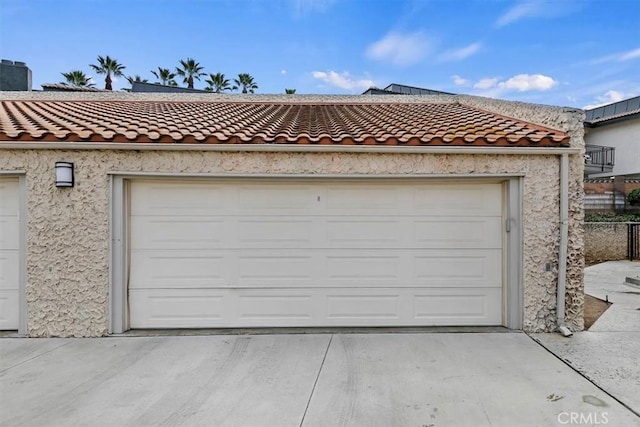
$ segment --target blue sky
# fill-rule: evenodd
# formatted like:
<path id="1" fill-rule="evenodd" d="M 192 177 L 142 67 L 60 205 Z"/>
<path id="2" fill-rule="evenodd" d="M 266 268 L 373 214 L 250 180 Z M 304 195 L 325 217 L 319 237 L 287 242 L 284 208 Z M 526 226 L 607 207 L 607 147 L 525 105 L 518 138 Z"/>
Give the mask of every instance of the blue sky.
<path id="1" fill-rule="evenodd" d="M 98 55 L 110 55 L 126 66 L 125 73 L 156 81 L 149 71 L 162 67 L 174 69 L 180 59 L 193 57 L 210 73 L 223 72 L 229 77 L 249 72 L 260 86 L 256 93 L 283 93 L 285 88 L 295 88 L 298 93 L 335 94 L 358 94 L 371 85 L 382 87 L 394 83 L 529 102 L 580 107 L 592 106 L 640 95 L 640 0 L 449 0 L 18 0 L 0 0 L 0 57 L 26 62 L 33 72 L 33 89 L 40 89 L 40 84 L 64 81 L 60 73 L 78 69 L 93 77 L 98 88 L 104 86 L 104 79 L 89 68 Z M 129 87 L 126 80 L 118 79 L 113 88 Z M 196 83 L 196 88 L 205 88 L 204 80 Z"/>

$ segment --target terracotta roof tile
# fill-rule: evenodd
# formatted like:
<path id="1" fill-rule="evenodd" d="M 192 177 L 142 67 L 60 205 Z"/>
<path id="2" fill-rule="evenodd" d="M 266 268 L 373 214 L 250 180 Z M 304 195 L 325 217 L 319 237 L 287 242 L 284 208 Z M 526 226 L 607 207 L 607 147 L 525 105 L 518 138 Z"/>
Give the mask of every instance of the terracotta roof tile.
<path id="1" fill-rule="evenodd" d="M 0 106 L 0 141 L 129 142 L 241 144 L 280 144 L 451 145 L 544 146 L 567 146 L 570 138 L 566 133 L 457 103 L 386 103 L 365 104 L 218 102 L 105 101 L 104 101 L 1 101 Z"/>

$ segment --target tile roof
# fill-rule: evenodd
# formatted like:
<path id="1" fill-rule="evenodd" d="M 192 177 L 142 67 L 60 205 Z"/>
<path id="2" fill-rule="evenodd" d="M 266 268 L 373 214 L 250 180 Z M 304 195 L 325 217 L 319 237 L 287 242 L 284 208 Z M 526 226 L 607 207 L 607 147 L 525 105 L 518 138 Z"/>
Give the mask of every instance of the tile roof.
<path id="1" fill-rule="evenodd" d="M 16 100 L 0 102 L 0 141 L 154 143 L 273 144 L 335 144 L 394 145 L 567 146 L 570 140 L 567 133 L 496 114 L 458 103 L 318 103 L 282 102 L 192 102 L 146 101 L 37 101 Z"/>

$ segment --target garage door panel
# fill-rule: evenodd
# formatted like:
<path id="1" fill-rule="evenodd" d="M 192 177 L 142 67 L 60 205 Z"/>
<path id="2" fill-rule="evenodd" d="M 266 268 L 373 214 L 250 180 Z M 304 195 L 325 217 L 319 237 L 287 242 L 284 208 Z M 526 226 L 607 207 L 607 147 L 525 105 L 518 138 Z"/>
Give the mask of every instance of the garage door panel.
<path id="1" fill-rule="evenodd" d="M 223 219 L 206 217 L 138 217 L 131 217 L 131 239 L 136 242 L 136 249 L 200 249 L 204 250 L 217 247 L 223 247 L 227 227 Z"/>
<path id="2" fill-rule="evenodd" d="M 414 257 L 415 282 L 428 287 L 447 285 L 453 287 L 501 287 L 502 275 L 500 250 L 466 251 L 450 251 L 433 251 L 427 254 L 419 254 Z"/>
<path id="3" fill-rule="evenodd" d="M 388 255 L 381 255 L 378 251 L 324 249 L 304 252 L 288 249 L 254 250 L 183 251 L 136 251 L 132 253 L 131 288 L 210 287 L 234 288 L 243 287 L 285 287 L 292 288 L 321 286 L 332 287 L 342 286 L 353 287 L 409 287 L 416 286 L 429 287 L 445 285 L 453 287 L 474 287 L 501 286 L 501 273 L 500 250 L 489 249 L 481 250 L 412 250 L 408 249 L 395 251 Z"/>
<path id="4" fill-rule="evenodd" d="M 8 330 L 18 329 L 19 317 L 19 282 L 20 278 L 19 267 L 20 230 L 20 217 L 19 212 L 20 202 L 19 179 L 11 177 L 0 177 L 0 330 Z"/>
<path id="5" fill-rule="evenodd" d="M 397 211 L 402 206 L 401 199 L 407 196 L 405 192 L 397 188 L 388 185 L 384 186 L 372 184 L 366 186 L 345 184 L 340 186 L 333 186 L 329 185 L 326 190 L 326 208 L 329 215 L 334 214 L 347 212 L 352 215 L 355 212 L 360 212 L 371 213 L 372 210 L 377 212 L 382 211 Z"/>
<path id="6" fill-rule="evenodd" d="M 17 213 L 12 216 L 0 216 L 0 250 L 17 250 L 19 243 L 19 222 Z M 6 201 L 2 200 L 2 204 Z"/>
<path id="7" fill-rule="evenodd" d="M 242 183 L 229 185 L 221 182 L 190 182 L 187 186 L 174 182 L 163 182 L 142 181 L 133 183 L 132 191 L 136 196 L 132 198 L 131 215 L 151 215 L 179 213 L 243 215 L 255 213 L 256 208 L 268 214 L 309 214 L 320 211 L 329 215 L 334 214 L 341 215 L 345 213 L 370 215 L 372 211 L 390 214 L 414 214 L 422 212 L 432 215 L 483 216 L 501 215 L 501 185 L 468 185 L 452 184 L 402 185 L 349 184 L 318 186 L 319 185 L 261 184 L 250 186 Z"/>
<path id="8" fill-rule="evenodd" d="M 18 276 L 19 223 L 18 202 L 18 180 L 9 180 L 0 178 L 0 218 L 0 289 L 15 289 L 17 292 Z"/>
<path id="9" fill-rule="evenodd" d="M 421 183 L 411 180 L 365 181 L 309 180 L 304 182 L 231 180 L 167 182 L 134 181 L 131 186 L 131 253 L 129 291 L 132 327 L 353 326 L 502 324 L 502 188 L 500 184 L 451 183 Z"/>
<path id="10" fill-rule="evenodd" d="M 502 244 L 502 222 L 500 217 L 483 218 L 482 220 L 475 218 L 471 219 L 452 219 L 449 217 L 434 217 L 427 219 L 416 219 L 414 223 L 414 241 L 413 245 L 417 247 L 438 248 L 501 248 Z"/>
<path id="11" fill-rule="evenodd" d="M 237 218 L 236 236 L 229 238 L 226 244 L 228 248 L 239 247 L 244 247 L 248 248 L 259 247 L 281 247 L 284 245 L 287 247 L 311 247 L 319 240 L 316 236 L 319 220 L 314 218 L 294 217 L 288 217 L 283 218 L 263 217 Z"/>
<path id="12" fill-rule="evenodd" d="M 452 289 L 445 288 L 427 289 L 413 288 L 389 289 L 367 288 L 357 289 L 323 288 L 310 288 L 294 290 L 273 289 L 139 290 L 131 293 L 129 298 L 132 309 L 130 324 L 132 328 L 157 328 L 252 327 L 269 326 L 273 327 L 326 326 L 389 326 L 468 325 L 499 325 L 502 321 L 498 305 L 500 289 Z"/>
<path id="13" fill-rule="evenodd" d="M 0 177 L 0 202 L 0 217 L 17 218 L 19 207 L 19 201 L 18 180 L 14 178 L 4 178 Z"/>
<path id="14" fill-rule="evenodd" d="M 374 218 L 362 217 L 330 217 L 326 219 L 326 243 L 327 247 L 379 247 L 382 245 L 386 247 L 390 245 L 393 247 L 406 247 L 410 240 L 403 226 L 408 221 L 390 217 L 378 217 Z"/>
<path id="15" fill-rule="evenodd" d="M 237 198 L 238 202 L 236 206 L 227 206 L 239 214 L 246 213 L 252 213 L 259 210 L 269 214 L 285 214 L 300 211 L 311 211 L 317 208 L 317 198 L 313 187 L 300 185 L 288 185 L 288 186 L 264 184 L 251 186 L 244 184 L 237 189 Z"/>
<path id="16" fill-rule="evenodd" d="M 17 267 L 19 264 L 19 250 L 0 250 L 0 290 L 15 290 L 17 293 L 19 277 L 19 271 Z"/>
<path id="17" fill-rule="evenodd" d="M 318 254 L 312 255 L 305 255 L 282 251 L 270 251 L 270 254 L 243 255 L 235 254 L 238 260 L 238 268 L 239 276 L 236 283 L 240 286 L 252 286 L 259 285 L 267 287 L 272 286 L 300 286 L 313 283 L 315 278 L 317 281 L 317 271 L 314 275 L 314 267 L 317 263 L 314 258 L 318 258 Z"/>
<path id="18" fill-rule="evenodd" d="M 372 280 L 384 283 L 388 286 L 392 282 L 399 282 L 402 278 L 402 262 L 403 258 L 400 254 L 396 255 L 383 256 L 379 255 L 370 255 L 362 254 L 345 254 L 341 256 L 325 255 L 326 263 L 327 278 L 329 283 L 336 286 L 340 282 L 344 283 L 353 282 L 366 283 Z"/>
<path id="19" fill-rule="evenodd" d="M 433 215 L 468 216 L 501 215 L 501 197 L 502 191 L 500 185 L 476 185 L 454 184 L 441 184 L 437 185 L 427 185 L 421 186 L 415 189 L 413 195 L 413 208 L 419 211 L 426 211 Z"/>
<path id="20" fill-rule="evenodd" d="M 309 322 L 314 318 L 314 314 L 313 293 L 300 294 L 295 292 L 293 294 L 280 292 L 269 292 L 251 291 L 238 294 L 238 320 L 243 321 L 258 321 L 271 322 L 275 320 L 283 321 Z"/>
<path id="21" fill-rule="evenodd" d="M 462 288 L 453 289 L 449 288 L 439 288 L 431 289 L 427 292 L 423 291 L 418 292 L 414 298 L 414 315 L 416 319 L 427 320 L 432 320 L 434 324 L 443 324 L 450 323 L 486 325 L 492 325 L 501 324 L 501 288 L 486 288 L 482 289 Z"/>
<path id="22" fill-rule="evenodd" d="M 327 316 L 327 321 L 336 321 L 356 319 L 367 319 L 368 321 L 379 320 L 399 320 L 402 316 L 402 304 L 400 292 L 391 293 L 387 291 L 386 293 L 380 294 L 362 293 L 358 294 L 353 293 L 344 295 L 336 294 L 330 294 L 326 296 Z"/>
<path id="23" fill-rule="evenodd" d="M 220 211 L 226 204 L 228 198 L 229 189 L 225 186 L 204 181 L 193 181 L 186 185 L 173 181 L 139 181 L 132 184 L 131 212 L 132 216 L 141 215 L 148 215 L 152 216 L 161 215 L 212 215 Z"/>
<path id="24" fill-rule="evenodd" d="M 228 275 L 229 259 L 222 253 L 209 253 L 181 251 L 163 251 L 141 252 L 136 251 L 131 253 L 130 289 L 147 288 L 190 288 L 197 287 L 204 288 L 209 287 L 224 286 L 230 282 Z"/>
<path id="25" fill-rule="evenodd" d="M 243 218 L 221 216 L 213 217 L 154 217 L 137 216 L 131 218 L 131 235 L 137 249 L 197 249 L 201 250 L 218 249 L 250 248 L 261 247 L 265 248 L 276 247 L 308 247 L 318 240 L 319 229 L 313 225 L 319 221 L 312 218 L 287 217 L 282 219 L 253 217 Z"/>
<path id="26" fill-rule="evenodd" d="M 446 217 L 437 217 L 425 219 L 421 217 L 378 217 L 374 218 L 352 217 L 311 217 L 287 216 L 282 218 L 272 217 L 148 217 L 138 216 L 131 219 L 132 237 L 137 249 L 207 249 L 300 248 L 309 249 L 340 248 L 366 249 L 384 247 L 393 249 L 416 248 L 500 248 L 502 243 L 502 222 L 500 217 L 456 221 Z"/>
<path id="27" fill-rule="evenodd" d="M 13 290 L 0 289 L 0 330 L 17 329 L 18 317 L 19 297 L 17 289 Z"/>
<path id="28" fill-rule="evenodd" d="M 226 292 L 213 289 L 177 289 L 145 290 L 141 289 L 129 292 L 130 318 L 130 325 L 134 328 L 149 328 L 212 327 L 223 324 L 233 314 L 228 304 L 229 298 Z"/>

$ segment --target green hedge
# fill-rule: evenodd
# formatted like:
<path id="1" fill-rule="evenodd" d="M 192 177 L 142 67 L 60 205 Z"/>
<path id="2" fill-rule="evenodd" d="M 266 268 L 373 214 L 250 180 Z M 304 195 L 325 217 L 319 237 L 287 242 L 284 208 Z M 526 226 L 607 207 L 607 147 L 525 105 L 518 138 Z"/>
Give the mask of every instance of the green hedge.
<path id="1" fill-rule="evenodd" d="M 593 213 L 589 212 L 585 214 L 585 222 L 640 222 L 640 214 L 619 214 L 611 212 Z"/>
<path id="2" fill-rule="evenodd" d="M 637 188 L 633 190 L 627 195 L 627 200 L 631 205 L 640 206 L 640 188 Z"/>

